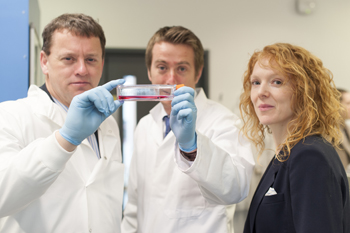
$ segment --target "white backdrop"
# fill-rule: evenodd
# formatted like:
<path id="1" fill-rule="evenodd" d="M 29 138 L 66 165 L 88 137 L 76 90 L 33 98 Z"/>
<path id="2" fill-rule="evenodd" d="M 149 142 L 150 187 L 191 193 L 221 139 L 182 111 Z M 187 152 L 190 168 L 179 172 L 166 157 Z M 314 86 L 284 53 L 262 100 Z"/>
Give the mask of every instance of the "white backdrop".
<path id="1" fill-rule="evenodd" d="M 48 0 L 38 0 L 41 13 L 41 29 L 53 18 L 63 13 L 85 13 L 99 20 L 105 31 L 107 39 L 107 48 L 145 48 L 148 41 L 155 31 L 164 26 L 181 25 L 191 29 L 201 40 L 205 48 L 210 52 L 209 57 L 210 95 L 211 99 L 218 101 L 238 114 L 238 100 L 241 90 L 241 80 L 251 53 L 256 49 L 262 49 L 265 45 L 277 42 L 286 42 L 302 46 L 309 50 L 322 59 L 326 67 L 332 71 L 337 86 L 350 89 L 350 77 L 348 67 L 350 63 L 350 0 L 315 0 L 316 4 L 315 11 L 309 15 L 301 15 L 297 13 L 295 0 L 178 0 L 174 1 L 166 0 L 64 0 L 58 1 Z"/>

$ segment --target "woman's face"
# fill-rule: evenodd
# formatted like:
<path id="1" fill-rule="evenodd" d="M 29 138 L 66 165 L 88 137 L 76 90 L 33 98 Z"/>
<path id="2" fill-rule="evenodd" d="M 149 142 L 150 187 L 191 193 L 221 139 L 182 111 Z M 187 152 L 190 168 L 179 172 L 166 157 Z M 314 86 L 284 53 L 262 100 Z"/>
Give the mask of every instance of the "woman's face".
<path id="1" fill-rule="evenodd" d="M 254 106 L 255 111 L 259 119 L 260 123 L 264 125 L 268 125 L 273 133 L 275 127 L 283 127 L 277 130 L 282 130 L 287 129 L 288 122 L 292 120 L 294 115 L 291 106 L 292 94 L 292 90 L 291 85 L 287 78 L 281 75 L 276 71 L 270 68 L 266 67 L 262 67 L 261 64 L 265 66 L 269 65 L 267 60 L 263 60 L 257 62 L 254 67 L 252 74 L 250 78 L 251 84 L 251 100 Z"/>

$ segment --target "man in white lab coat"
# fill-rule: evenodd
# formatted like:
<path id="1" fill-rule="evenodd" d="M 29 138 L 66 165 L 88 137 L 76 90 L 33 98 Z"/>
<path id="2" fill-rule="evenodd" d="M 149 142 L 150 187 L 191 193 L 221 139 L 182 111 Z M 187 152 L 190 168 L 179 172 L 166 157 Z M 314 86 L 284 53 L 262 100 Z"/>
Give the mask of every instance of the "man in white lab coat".
<path id="1" fill-rule="evenodd" d="M 158 233 L 233 232 L 233 222 L 234 204 L 244 199 L 248 194 L 251 175 L 254 162 L 249 143 L 240 135 L 237 126 L 240 122 L 239 118 L 223 106 L 208 99 L 202 89 L 194 89 L 201 75 L 204 62 L 204 52 L 200 40 L 188 29 L 178 26 L 162 28 L 156 32 L 149 42 L 146 51 L 146 63 L 148 70 L 148 76 L 152 84 L 186 84 L 175 92 L 176 97 L 171 101 L 163 101 L 154 107 L 149 114 L 141 119 L 135 131 L 134 151 L 130 169 L 130 175 L 128 185 L 128 202 L 125 209 L 122 224 L 122 233 L 140 232 L 153 233 Z M 168 128 L 169 124 L 172 130 L 167 134 Z M 168 125 L 166 117 L 171 117 Z"/>
<path id="2" fill-rule="evenodd" d="M 109 117 L 122 103 L 115 101 L 109 91 L 125 81 L 115 80 L 97 88 L 102 73 L 104 61 L 105 39 L 104 33 L 100 25 L 90 17 L 82 14 L 64 14 L 55 19 L 45 27 L 43 34 L 43 49 L 40 60 L 46 83 L 40 88 L 32 84 L 28 92 L 27 98 L 0 103 L 0 232 L 9 233 L 52 233 L 85 232 L 110 233 L 120 232 L 123 185 L 123 167 L 121 160 L 119 132 L 118 127 L 113 117 Z"/>

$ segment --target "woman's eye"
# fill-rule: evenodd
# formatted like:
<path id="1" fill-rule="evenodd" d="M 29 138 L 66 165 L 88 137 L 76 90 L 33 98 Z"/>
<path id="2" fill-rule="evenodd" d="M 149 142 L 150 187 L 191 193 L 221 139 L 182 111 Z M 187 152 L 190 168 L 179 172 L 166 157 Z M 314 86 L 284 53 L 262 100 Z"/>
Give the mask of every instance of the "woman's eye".
<path id="1" fill-rule="evenodd" d="M 254 85 L 258 85 L 261 84 L 257 81 L 251 81 L 251 84 Z"/>
<path id="2" fill-rule="evenodd" d="M 274 84 L 281 85 L 282 83 L 282 81 L 278 80 L 274 80 L 273 82 Z"/>

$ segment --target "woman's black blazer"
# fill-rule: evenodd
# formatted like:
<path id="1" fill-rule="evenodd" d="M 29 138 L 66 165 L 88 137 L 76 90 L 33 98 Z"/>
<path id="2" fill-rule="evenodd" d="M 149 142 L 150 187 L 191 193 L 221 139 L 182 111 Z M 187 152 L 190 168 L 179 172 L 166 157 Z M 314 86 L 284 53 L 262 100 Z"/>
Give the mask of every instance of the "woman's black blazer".
<path id="1" fill-rule="evenodd" d="M 292 232 L 305 233 L 350 233 L 350 216 L 349 187 L 346 173 L 337 153 L 333 147 L 320 136 L 309 136 L 295 145 L 292 149 L 289 159 L 284 162 L 280 162 L 276 159 L 272 160 L 262 178 L 253 197 L 245 224 L 244 233 L 288 233 Z M 268 196 L 266 194 L 270 187 L 274 188 L 277 194 Z"/>

